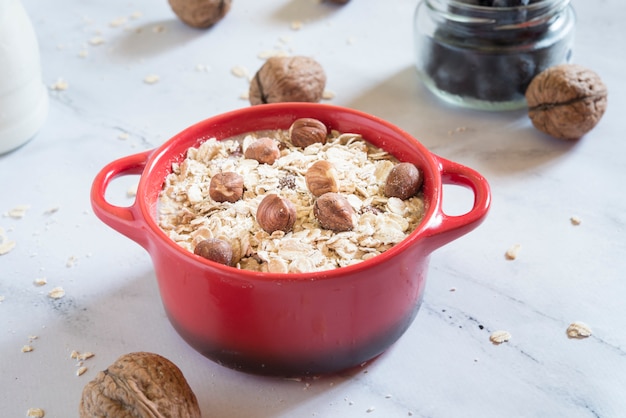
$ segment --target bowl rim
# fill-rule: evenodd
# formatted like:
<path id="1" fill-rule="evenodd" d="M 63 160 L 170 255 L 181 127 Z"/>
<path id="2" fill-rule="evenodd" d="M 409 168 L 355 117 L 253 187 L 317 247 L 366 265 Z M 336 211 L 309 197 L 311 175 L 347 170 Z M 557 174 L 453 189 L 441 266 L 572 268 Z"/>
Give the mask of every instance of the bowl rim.
<path id="1" fill-rule="evenodd" d="M 283 102 L 284 103 L 266 104 L 237 109 L 209 117 L 190 126 L 175 134 L 160 146 L 150 152 L 146 162 L 146 167 L 140 177 L 137 189 L 137 206 L 145 223 L 153 237 L 147 239 L 157 239 L 171 251 L 178 254 L 194 264 L 211 269 L 223 276 L 260 280 L 290 282 L 294 281 L 332 279 L 361 272 L 383 263 L 389 262 L 424 238 L 423 233 L 428 227 L 440 205 L 442 185 L 439 162 L 433 153 L 406 131 L 383 119 L 359 110 L 325 103 Z M 357 263 L 333 269 L 298 273 L 281 273 L 252 271 L 224 265 L 201 257 L 178 245 L 158 224 L 158 196 L 162 188 L 164 177 L 160 178 L 161 189 L 155 191 L 153 202 L 147 190 L 156 170 L 165 166 L 170 174 L 172 162 L 184 159 L 187 149 L 195 146 L 216 135 L 203 135 L 198 137 L 196 130 L 206 129 L 229 120 L 244 117 L 269 117 L 276 114 L 289 115 L 295 120 L 308 110 L 312 113 L 339 114 L 358 120 L 367 120 L 373 125 L 402 137 L 412 145 L 428 167 L 421 167 L 424 173 L 424 187 L 428 192 L 428 198 L 424 199 L 425 208 L 423 218 L 417 227 L 401 241 L 382 253 Z M 192 136 L 196 136 L 196 144 L 187 146 L 182 154 L 173 152 L 181 142 L 190 141 Z M 402 162 L 402 158 L 381 146 L 373 144 L 385 150 Z M 372 143 L 367 137 L 363 136 L 364 141 Z M 243 133 L 255 130 L 236 133 L 230 137 Z M 228 139 L 228 135 L 217 139 Z M 361 133 L 359 132 L 342 132 L 346 133 Z"/>

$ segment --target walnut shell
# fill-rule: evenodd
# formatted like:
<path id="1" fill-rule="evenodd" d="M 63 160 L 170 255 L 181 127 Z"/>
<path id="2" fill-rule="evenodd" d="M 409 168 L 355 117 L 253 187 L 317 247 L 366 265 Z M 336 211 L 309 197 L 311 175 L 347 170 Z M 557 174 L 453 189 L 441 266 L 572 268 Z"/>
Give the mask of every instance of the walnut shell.
<path id="1" fill-rule="evenodd" d="M 145 352 L 136 352 L 121 356 L 110 366 L 106 370 L 99 372 L 95 378 L 84 387 L 79 407 L 80 418 L 106 418 L 110 417 L 123 418 L 200 418 L 201 414 L 197 400 L 179 368 L 167 359 L 157 354 Z"/>
<path id="2" fill-rule="evenodd" d="M 319 102 L 322 98 L 326 83 L 326 75 L 321 65 L 312 58 L 303 56 L 283 57 L 276 56 L 268 59 L 257 72 L 251 81 L 249 91 L 249 100 L 252 105 L 283 102 Z"/>
<path id="3" fill-rule="evenodd" d="M 563 64 L 548 68 L 536 76 L 529 85 L 526 92 L 526 98 L 528 106 L 528 114 L 533 124 L 537 129 L 554 137 L 562 139 L 578 139 L 595 127 L 605 112 L 607 105 L 607 87 L 596 73 L 579 65 L 571 64 Z"/>
<path id="4" fill-rule="evenodd" d="M 208 28 L 212 26 L 222 19 L 227 14 L 230 9 L 232 0 L 168 0 L 172 11 L 176 14 L 179 19 L 188 25 L 195 28 Z"/>

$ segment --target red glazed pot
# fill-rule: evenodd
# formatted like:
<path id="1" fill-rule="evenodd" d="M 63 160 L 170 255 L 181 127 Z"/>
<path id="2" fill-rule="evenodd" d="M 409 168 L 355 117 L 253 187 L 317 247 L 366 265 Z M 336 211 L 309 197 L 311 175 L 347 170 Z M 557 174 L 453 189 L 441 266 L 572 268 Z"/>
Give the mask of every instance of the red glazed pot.
<path id="1" fill-rule="evenodd" d="M 409 134 L 383 120 L 355 110 L 324 104 L 300 103 L 281 103 L 249 107 L 212 117 L 186 129 L 156 149 L 116 160 L 102 169 L 93 182 L 91 200 L 96 215 L 105 223 L 144 247 L 152 257 L 164 309 L 176 330 L 191 346 L 212 360 L 229 367 L 255 373 L 279 375 L 301 375 L 330 373 L 353 367 L 376 357 L 398 340 L 412 322 L 421 304 L 425 285 L 429 256 L 433 250 L 467 233 L 479 225 L 487 214 L 490 203 L 490 191 L 487 181 L 474 170 L 434 155 Z M 261 273 L 241 270 L 215 263 L 197 256 L 179 246 L 160 229 L 156 221 L 158 196 L 173 163 L 183 160 L 188 148 L 197 146 L 208 138 L 224 139 L 248 132 L 269 129 L 287 129 L 294 120 L 302 117 L 316 118 L 340 132 L 360 133 L 365 140 L 388 151 L 402 161 L 412 162 L 423 170 L 426 213 L 420 226 L 403 241 L 384 253 L 362 263 L 329 271 L 310 273 Z M 130 207 L 119 207 L 106 202 L 105 193 L 111 180 L 122 175 L 140 175 L 136 200 Z M 473 190 L 474 202 L 472 209 L 460 216 L 449 216 L 442 211 L 443 184 L 461 185 Z"/>

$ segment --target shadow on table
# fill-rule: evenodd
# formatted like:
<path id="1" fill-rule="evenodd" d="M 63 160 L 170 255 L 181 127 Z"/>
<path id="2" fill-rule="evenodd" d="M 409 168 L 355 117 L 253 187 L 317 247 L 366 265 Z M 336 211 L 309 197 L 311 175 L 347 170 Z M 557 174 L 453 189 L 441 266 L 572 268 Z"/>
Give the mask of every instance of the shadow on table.
<path id="1" fill-rule="evenodd" d="M 561 158 L 577 146 L 577 141 L 565 141 L 552 138 L 536 130 L 532 125 L 525 110 L 494 112 L 463 109 L 443 102 L 424 87 L 419 80 L 414 68 L 410 66 L 394 74 L 350 101 L 346 106 L 361 110 L 389 121 L 415 137 L 433 153 L 458 162 L 476 161 L 494 174 L 509 175 L 530 170 L 549 164 L 554 160 Z"/>
<path id="2" fill-rule="evenodd" d="M 93 293 L 75 298 L 69 291 L 65 297 L 55 300 L 43 298 L 49 320 L 46 333 L 63 337 L 62 343 L 70 350 L 76 350 L 80 352 L 93 351 L 97 356 L 84 362 L 89 371 L 69 385 L 58 389 L 73 393 L 77 410 L 83 386 L 95 377 L 98 371 L 105 369 L 123 354 L 139 351 L 154 352 L 167 358 L 179 367 L 187 379 L 199 402 L 203 415 L 218 418 L 238 418 L 244 416 L 263 418 L 283 416 L 292 416 L 289 411 L 304 408 L 315 408 L 307 405 L 328 391 L 338 390 L 355 376 L 366 371 L 372 363 L 340 373 L 321 377 L 287 378 L 254 375 L 226 368 L 206 358 L 189 346 L 176 332 L 168 320 L 162 305 L 154 273 L 144 260 L 139 267 L 121 266 L 110 272 L 103 272 L 100 278 L 90 278 L 103 281 L 112 274 L 127 271 L 128 277 L 120 279 L 123 284 L 107 293 Z M 67 360 L 68 375 L 72 374 L 73 360 Z"/>

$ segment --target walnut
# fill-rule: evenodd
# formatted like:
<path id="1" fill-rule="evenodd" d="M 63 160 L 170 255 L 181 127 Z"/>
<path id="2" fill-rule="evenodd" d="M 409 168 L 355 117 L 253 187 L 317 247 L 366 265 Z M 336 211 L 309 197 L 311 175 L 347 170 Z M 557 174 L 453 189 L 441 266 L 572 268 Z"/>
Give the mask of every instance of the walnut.
<path id="1" fill-rule="evenodd" d="M 327 139 L 328 130 L 324 123 L 316 119 L 310 118 L 299 118 L 292 123 L 288 131 L 290 140 L 294 146 L 304 148 L 314 143 L 318 143 L 325 144 Z"/>
<path id="2" fill-rule="evenodd" d="M 196 28 L 208 28 L 212 26 L 222 19 L 228 12 L 231 6 L 231 0 L 168 0 L 171 8 L 181 21 L 190 26 Z"/>
<path id="3" fill-rule="evenodd" d="M 79 407 L 80 418 L 108 417 L 131 418 L 200 418 L 201 414 L 196 397 L 188 384 L 179 368 L 169 360 L 159 355 L 146 352 L 136 352 L 121 356 L 110 366 L 106 370 L 99 372 L 95 378 L 84 387 Z"/>
<path id="4" fill-rule="evenodd" d="M 275 56 L 269 58 L 256 73 L 250 84 L 249 93 L 249 98 L 251 105 L 282 102 L 319 102 L 322 98 L 326 83 L 326 75 L 321 65 L 315 60 L 309 57 L 302 56 L 284 57 Z"/>
<path id="5" fill-rule="evenodd" d="M 287 199 L 274 194 L 270 194 L 263 199 L 257 208 L 256 219 L 260 227 L 269 234 L 271 234 L 276 231 L 280 231 L 287 232 L 291 231 L 295 223 L 297 215 L 295 205 Z"/>
<path id="6" fill-rule="evenodd" d="M 233 266 L 233 249 L 229 242 L 216 238 L 211 238 L 200 241 L 194 248 L 194 254 L 198 255 L 209 260 L 229 266 Z"/>
<path id="7" fill-rule="evenodd" d="M 394 197 L 405 200 L 417 194 L 423 182 L 423 177 L 419 169 L 411 163 L 403 162 L 394 166 L 387 177 L 384 188 L 384 194 L 388 197 Z"/>
<path id="8" fill-rule="evenodd" d="M 322 228 L 338 232 L 351 231 L 354 226 L 353 218 L 356 213 L 346 198 L 339 193 L 329 192 L 320 196 L 315 202 L 313 210 L 315 216 Z"/>
<path id="9" fill-rule="evenodd" d="M 560 139 L 578 139 L 595 127 L 605 112 L 607 105 L 607 87 L 596 73 L 579 65 L 571 64 L 562 64 L 544 70 L 532 80 L 526 91 L 529 117 L 536 128 L 543 132 Z"/>
<path id="10" fill-rule="evenodd" d="M 251 143 L 245 151 L 244 158 L 255 160 L 262 164 L 272 165 L 280 156 L 280 150 L 276 141 L 267 137 L 263 137 Z"/>
<path id="11" fill-rule="evenodd" d="M 305 173 L 305 181 L 308 189 L 314 196 L 318 197 L 327 192 L 337 192 L 338 190 L 337 183 L 335 177 L 335 171 L 332 163 L 326 160 L 321 160 L 312 164 Z"/>
<path id="12" fill-rule="evenodd" d="M 235 172 L 222 172 L 224 173 L 219 173 L 212 177 L 209 186 L 209 194 L 211 198 L 217 202 L 227 202 L 234 203 L 243 197 L 243 177 Z"/>

